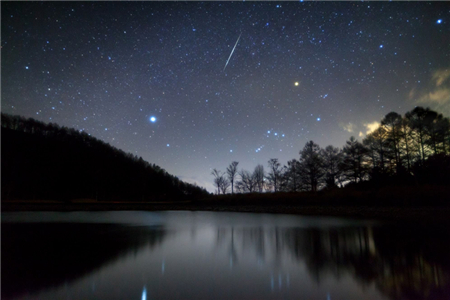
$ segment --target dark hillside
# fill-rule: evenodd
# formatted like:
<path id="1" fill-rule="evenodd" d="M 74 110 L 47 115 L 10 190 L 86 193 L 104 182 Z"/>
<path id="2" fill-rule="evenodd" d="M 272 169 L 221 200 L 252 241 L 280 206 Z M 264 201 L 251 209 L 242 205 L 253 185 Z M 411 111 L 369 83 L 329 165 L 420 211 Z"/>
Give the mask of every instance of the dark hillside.
<path id="1" fill-rule="evenodd" d="M 154 164 L 152 165 L 142 159 L 122 151 L 84 133 L 54 124 L 46 124 L 30 119 L 2 114 L 1 143 L 1 167 L 2 175 L 1 184 L 3 200 L 13 200 L 17 199 L 56 200 L 68 201 L 83 198 L 113 201 L 149 201 L 172 200 L 188 200 L 208 193 L 205 190 L 193 185 L 185 183 Z"/>

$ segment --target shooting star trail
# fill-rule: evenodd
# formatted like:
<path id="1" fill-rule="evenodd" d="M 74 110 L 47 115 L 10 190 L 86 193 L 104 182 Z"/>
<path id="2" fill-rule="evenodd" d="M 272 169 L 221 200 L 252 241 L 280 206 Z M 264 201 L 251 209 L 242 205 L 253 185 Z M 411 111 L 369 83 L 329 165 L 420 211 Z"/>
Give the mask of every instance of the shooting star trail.
<path id="1" fill-rule="evenodd" d="M 226 62 L 225 66 L 223 70 L 224 71 L 229 62 L 234 51 L 237 45 L 239 40 L 242 33 L 241 33 L 238 38 L 233 48 L 227 61 Z"/>

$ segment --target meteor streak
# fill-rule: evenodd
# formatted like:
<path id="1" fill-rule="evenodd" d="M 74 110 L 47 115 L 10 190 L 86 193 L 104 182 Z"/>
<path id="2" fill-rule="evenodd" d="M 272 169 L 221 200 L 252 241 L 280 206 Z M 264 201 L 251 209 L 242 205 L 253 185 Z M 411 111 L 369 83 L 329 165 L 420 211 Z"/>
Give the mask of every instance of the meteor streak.
<path id="1" fill-rule="evenodd" d="M 242 33 L 241 33 L 238 38 L 233 48 L 227 61 L 226 62 L 225 66 L 223 70 L 224 71 L 229 62 L 234 51 L 237 45 L 239 40 Z"/>

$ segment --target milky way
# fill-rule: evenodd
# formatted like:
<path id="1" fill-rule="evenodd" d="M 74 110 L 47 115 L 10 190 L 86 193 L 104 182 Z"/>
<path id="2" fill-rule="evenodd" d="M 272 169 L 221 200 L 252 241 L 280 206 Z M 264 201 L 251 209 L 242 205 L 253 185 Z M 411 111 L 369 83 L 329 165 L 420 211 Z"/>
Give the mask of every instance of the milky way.
<path id="1" fill-rule="evenodd" d="M 259 163 L 265 166 L 270 158 L 278 158 L 284 164 L 298 154 L 308 140 L 312 140 L 322 147 L 331 144 L 340 148 L 352 134 L 360 140 L 386 114 L 393 111 L 403 114 L 418 105 L 432 108 L 449 117 L 450 111 L 450 2 L 438 2 L 187 2 L 2 2 L 1 83 L 2 111 L 82 130 L 117 147 L 158 165 L 184 180 L 197 183 L 213 192 L 211 168 L 224 171 L 231 161 L 239 161 L 239 168 L 251 170 Z M 225 69 L 225 65 L 239 35 L 239 43 Z"/>

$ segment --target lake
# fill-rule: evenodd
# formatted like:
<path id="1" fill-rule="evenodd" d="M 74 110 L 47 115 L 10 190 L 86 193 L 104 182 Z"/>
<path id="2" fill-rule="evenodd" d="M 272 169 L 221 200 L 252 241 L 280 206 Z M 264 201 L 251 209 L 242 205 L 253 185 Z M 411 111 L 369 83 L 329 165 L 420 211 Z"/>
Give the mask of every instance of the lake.
<path id="1" fill-rule="evenodd" d="M 450 299 L 450 229 L 446 226 L 423 226 L 404 223 L 349 220 L 345 219 L 288 215 L 218 212 L 167 211 L 157 212 L 134 211 L 113 211 L 109 212 L 2 212 L 1 297 L 5 299 L 276 299 Z"/>

